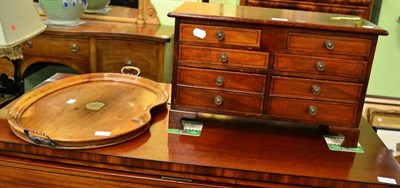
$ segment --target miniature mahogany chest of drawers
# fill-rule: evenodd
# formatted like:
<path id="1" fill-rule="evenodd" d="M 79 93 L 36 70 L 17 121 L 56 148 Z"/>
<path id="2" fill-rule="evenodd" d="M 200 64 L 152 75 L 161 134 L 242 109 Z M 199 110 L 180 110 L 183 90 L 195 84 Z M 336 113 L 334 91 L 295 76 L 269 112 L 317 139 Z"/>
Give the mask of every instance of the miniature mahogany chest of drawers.
<path id="1" fill-rule="evenodd" d="M 357 146 L 360 120 L 376 45 L 379 35 L 388 35 L 386 31 L 359 17 L 345 15 L 254 7 L 199 3 L 185 3 L 180 7 L 168 15 L 175 18 L 175 37 L 172 98 L 170 118 L 170 127 L 182 128 L 179 121 L 183 118 L 196 118 L 199 113 L 207 113 L 295 122 L 301 124 L 322 125 L 327 126 L 332 134 L 340 134 L 346 136 L 343 146 Z"/>

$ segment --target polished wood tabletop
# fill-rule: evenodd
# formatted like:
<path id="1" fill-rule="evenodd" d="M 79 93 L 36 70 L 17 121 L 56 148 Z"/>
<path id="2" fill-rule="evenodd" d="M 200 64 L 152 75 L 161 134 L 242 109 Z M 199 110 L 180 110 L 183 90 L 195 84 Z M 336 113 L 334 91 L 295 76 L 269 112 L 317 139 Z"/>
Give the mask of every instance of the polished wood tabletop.
<path id="1" fill-rule="evenodd" d="M 61 26 L 48 24 L 48 27 L 44 33 L 49 35 L 53 34 L 60 35 L 64 34 L 68 36 L 83 36 L 87 35 L 92 36 L 117 37 L 124 37 L 130 39 L 133 35 L 135 39 L 145 39 L 149 41 L 162 42 L 169 42 L 174 31 L 174 27 L 170 26 L 151 23 L 141 25 L 135 23 L 140 10 L 131 8 L 119 6 L 110 6 L 107 7 L 111 10 L 105 14 L 91 14 L 87 13 L 82 15 L 80 24 L 76 26 Z M 41 16 L 42 20 L 46 22 L 47 18 L 44 14 L 39 5 L 40 4 L 36 4 L 38 11 Z"/>
<path id="2" fill-rule="evenodd" d="M 299 126 L 293 123 L 289 123 L 244 119 L 203 114 L 200 120 L 204 122 L 204 127 L 200 137 L 171 134 L 167 133 L 168 123 L 168 110 L 158 113 L 154 118 L 149 131 L 131 141 L 108 147 L 85 150 L 65 150 L 55 149 L 33 145 L 18 138 L 11 132 L 7 119 L 7 114 L 12 104 L 11 104 L 0 110 L 0 160 L 12 160 L 9 156 L 19 158 L 27 158 L 31 162 L 36 160 L 102 169 L 116 170 L 122 173 L 135 172 L 176 176 L 187 179 L 199 179 L 206 181 L 222 182 L 240 185 L 251 182 L 259 182 L 250 184 L 254 186 L 266 186 L 261 183 L 273 183 L 299 185 L 327 187 L 336 187 L 340 186 L 351 187 L 381 187 L 386 186 L 390 187 L 396 185 L 379 182 L 378 177 L 390 178 L 400 184 L 400 167 L 383 143 L 363 117 L 360 127 L 361 132 L 359 141 L 366 153 L 337 152 L 329 150 L 323 138 L 324 128 L 316 126 Z M 66 75 L 57 74 L 47 81 L 53 81 L 66 76 Z M 0 171 L 4 166 L 0 165 Z M 3 176 L 11 176 L 9 173 Z"/>

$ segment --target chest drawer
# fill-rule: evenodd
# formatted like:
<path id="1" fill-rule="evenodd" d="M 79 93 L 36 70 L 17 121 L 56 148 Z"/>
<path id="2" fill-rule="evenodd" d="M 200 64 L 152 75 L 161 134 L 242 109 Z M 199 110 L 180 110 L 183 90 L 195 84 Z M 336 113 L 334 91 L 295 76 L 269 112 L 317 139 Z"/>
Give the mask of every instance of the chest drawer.
<path id="1" fill-rule="evenodd" d="M 311 99 L 324 100 L 345 102 L 358 103 L 361 94 L 362 88 L 362 84 L 358 84 L 341 82 L 326 81 L 307 79 L 285 77 L 273 76 L 271 83 L 270 96 L 278 96 L 296 98 Z"/>
<path id="2" fill-rule="evenodd" d="M 223 71 L 211 70 L 194 68 L 178 67 L 178 73 L 177 71 L 178 79 L 178 85 L 188 85 L 207 88 L 216 89 L 247 92 L 264 93 L 266 81 L 266 75 L 262 75 L 242 73 Z M 247 83 L 249 84 L 242 84 Z"/>
<path id="3" fill-rule="evenodd" d="M 53 56 L 58 58 L 62 57 L 81 58 L 89 58 L 89 40 L 81 38 L 73 39 L 65 39 L 57 37 L 53 37 L 45 36 L 47 37 L 37 36 L 24 43 L 23 48 L 23 52 L 29 54 L 33 54 L 36 56 Z"/>
<path id="4" fill-rule="evenodd" d="M 308 121 L 317 122 L 321 124 L 327 123 L 332 124 L 337 124 L 341 126 L 352 126 L 356 120 L 357 106 L 356 104 L 351 104 L 339 103 L 305 100 L 290 99 L 284 98 L 272 97 L 269 101 L 269 116 L 276 118 L 286 118 L 300 120 L 304 120 Z"/>
<path id="5" fill-rule="evenodd" d="M 210 43 L 216 43 L 229 45 L 233 45 L 255 47 L 260 47 L 261 30 L 255 29 L 251 29 L 228 27 L 212 26 L 200 25 L 184 24 L 180 24 L 180 40 L 183 41 L 201 42 Z"/>
<path id="6" fill-rule="evenodd" d="M 331 58 L 326 58 L 307 56 L 296 55 L 284 54 L 275 54 L 274 65 L 273 69 L 276 70 L 281 71 L 296 72 L 301 73 L 322 75 L 333 76 L 345 77 L 363 79 L 365 76 L 367 68 L 367 62 L 365 61 L 348 60 Z"/>
<path id="7" fill-rule="evenodd" d="M 236 92 L 221 91 L 215 90 L 211 90 L 188 87 L 178 86 L 176 95 L 175 102 L 176 107 L 181 108 L 199 109 L 200 110 L 210 112 L 217 112 L 225 114 L 229 112 L 238 113 L 253 114 L 260 115 L 262 111 L 262 107 L 264 96 L 260 95 Z"/>
<path id="8" fill-rule="evenodd" d="M 290 33 L 288 37 L 288 50 L 296 50 L 312 52 L 321 53 L 331 53 L 338 54 L 355 55 L 368 56 L 371 46 L 371 40 L 366 39 L 354 38 L 343 37 L 322 35 L 315 35 L 295 33 Z"/>
<path id="9" fill-rule="evenodd" d="M 237 67 L 247 67 L 267 69 L 268 64 L 268 60 L 269 54 L 264 52 L 247 51 L 243 50 L 238 50 L 218 48 L 200 47 L 196 46 L 180 45 L 179 54 L 179 58 L 178 63 L 196 63 L 206 65 L 236 66 Z"/>

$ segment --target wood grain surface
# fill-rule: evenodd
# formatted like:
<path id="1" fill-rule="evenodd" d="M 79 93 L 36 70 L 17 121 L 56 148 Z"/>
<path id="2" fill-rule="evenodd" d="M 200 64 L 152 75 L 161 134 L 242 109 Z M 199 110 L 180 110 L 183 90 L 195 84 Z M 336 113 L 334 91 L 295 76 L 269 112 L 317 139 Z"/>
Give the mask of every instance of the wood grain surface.
<path id="1" fill-rule="evenodd" d="M 330 151 L 322 137 L 325 129 L 312 126 L 301 126 L 292 123 L 274 122 L 225 117 L 217 120 L 208 114 L 201 115 L 204 127 L 200 137 L 196 137 L 172 134 L 167 133 L 169 111 L 165 111 L 154 116 L 150 130 L 133 140 L 108 147 L 86 150 L 61 150 L 33 145 L 18 138 L 12 133 L 6 120 L 6 116 L 12 104 L 0 110 L 0 183 L 11 186 L 22 185 L 34 187 L 55 186 L 65 187 L 70 183 L 79 187 L 89 187 L 101 184 L 105 187 L 120 186 L 144 187 L 148 186 L 181 187 L 206 186 L 213 187 L 304 187 L 396 187 L 396 185 L 379 182 L 377 177 L 388 177 L 400 183 L 400 167 L 366 120 L 362 119 L 360 126 L 361 132 L 359 141 L 366 153 L 357 153 Z M 169 177 L 179 178 L 173 180 Z"/>
<path id="2" fill-rule="evenodd" d="M 67 149 L 88 148 L 101 147 L 106 145 L 110 145 L 131 139 L 141 134 L 147 130 L 150 124 L 151 116 L 150 112 L 153 108 L 164 105 L 168 99 L 168 95 L 165 90 L 165 84 L 155 82 L 151 80 L 131 75 L 127 75 L 115 73 L 93 73 L 78 75 L 51 83 L 29 92 L 20 98 L 11 109 L 8 117 L 11 128 L 17 136 L 32 143 L 41 144 L 30 138 L 29 135 L 35 136 L 46 139 L 51 139 L 56 145 L 50 147 Z"/>

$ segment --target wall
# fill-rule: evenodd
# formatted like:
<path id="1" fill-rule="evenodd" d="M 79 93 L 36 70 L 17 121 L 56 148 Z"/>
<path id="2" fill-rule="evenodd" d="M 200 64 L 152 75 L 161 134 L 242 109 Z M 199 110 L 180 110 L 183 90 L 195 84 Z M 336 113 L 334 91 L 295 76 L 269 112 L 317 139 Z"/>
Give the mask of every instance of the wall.
<path id="1" fill-rule="evenodd" d="M 174 19 L 167 16 L 168 13 L 174 10 L 184 2 L 203 2 L 200 0 L 152 0 L 152 3 L 156 10 L 159 18 L 162 25 L 174 25 Z M 216 3 L 233 4 L 239 4 L 240 0 L 208 0 L 212 3 Z"/>
<path id="2" fill-rule="evenodd" d="M 174 25 L 174 19 L 167 16 L 168 13 L 174 10 L 184 2 L 186 1 L 189 2 L 201 2 L 201 0 L 152 0 L 152 3 L 155 9 L 162 25 Z"/>
<path id="3" fill-rule="evenodd" d="M 400 98 L 400 25 L 399 21 L 400 13 L 400 0 L 383 0 L 381 6 L 379 18 L 378 25 L 389 32 L 389 36 L 383 36 L 379 37 L 378 43 L 376 51 L 368 88 L 367 94 L 372 95 L 395 97 Z"/>
<path id="4" fill-rule="evenodd" d="M 398 21 L 400 14 L 400 0 L 383 0 L 381 6 L 380 15 L 376 17 L 378 20 L 378 25 L 388 31 L 389 31 L 389 36 L 380 36 L 377 47 L 370 79 L 369 86 L 367 92 L 368 95 L 373 95 L 395 97 L 400 98 L 400 24 Z M 185 1 L 200 2 L 202 0 L 151 0 L 157 11 L 161 24 L 166 25 L 174 25 L 174 19 L 167 17 L 167 14 L 175 9 Z M 209 0 L 212 3 L 239 4 L 240 0 Z"/>

